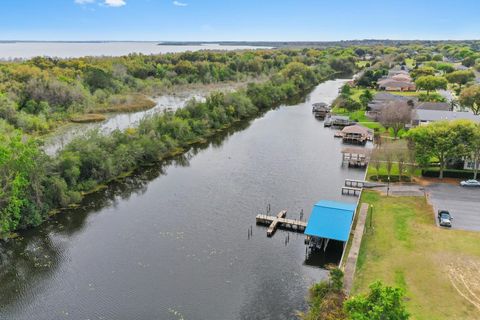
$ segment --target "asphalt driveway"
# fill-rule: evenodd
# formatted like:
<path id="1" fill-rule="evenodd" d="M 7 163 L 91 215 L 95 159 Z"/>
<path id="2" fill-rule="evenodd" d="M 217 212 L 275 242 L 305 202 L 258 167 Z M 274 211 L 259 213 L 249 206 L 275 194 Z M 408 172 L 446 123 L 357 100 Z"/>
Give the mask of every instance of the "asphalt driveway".
<path id="1" fill-rule="evenodd" d="M 429 195 L 429 199 L 435 210 L 435 216 L 439 209 L 448 210 L 454 218 L 453 223 L 453 228 L 474 231 L 480 231 L 480 187 L 464 187 L 443 183 L 429 185 L 426 189 Z"/>

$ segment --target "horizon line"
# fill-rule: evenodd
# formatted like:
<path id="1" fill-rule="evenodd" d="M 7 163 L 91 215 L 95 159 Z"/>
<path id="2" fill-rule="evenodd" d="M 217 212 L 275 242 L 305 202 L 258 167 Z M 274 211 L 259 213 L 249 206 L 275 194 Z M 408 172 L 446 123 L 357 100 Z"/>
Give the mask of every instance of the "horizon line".
<path id="1" fill-rule="evenodd" d="M 38 42 L 79 43 L 124 42 L 147 42 L 170 43 L 223 43 L 227 42 L 232 43 L 239 43 L 243 42 L 258 43 L 266 42 L 275 43 L 311 43 L 344 42 L 351 42 L 358 41 L 356 42 L 369 41 L 398 41 L 402 42 L 417 41 L 428 41 L 435 42 L 450 41 L 454 42 L 469 41 L 480 41 L 480 38 L 476 39 L 475 38 L 467 39 L 395 39 L 383 38 L 385 39 L 377 38 L 367 38 L 363 39 L 350 39 L 328 40 L 130 40 L 126 39 L 122 40 L 107 40 L 109 39 L 101 40 L 30 40 L 8 39 L 0 39 L 0 43 L 17 42 Z"/>

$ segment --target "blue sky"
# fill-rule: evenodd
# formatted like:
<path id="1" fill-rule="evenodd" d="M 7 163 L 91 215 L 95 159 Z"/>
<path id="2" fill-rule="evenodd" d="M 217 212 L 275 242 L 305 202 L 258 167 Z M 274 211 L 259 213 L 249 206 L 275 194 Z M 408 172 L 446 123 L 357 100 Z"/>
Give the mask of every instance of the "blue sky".
<path id="1" fill-rule="evenodd" d="M 248 0 L 54 0 L 0 0 L 0 40 L 7 40 L 195 40 L 199 41 L 240 40 L 312 41 L 358 39 L 480 39 L 480 0 L 405 0 L 399 1 L 381 0 Z"/>

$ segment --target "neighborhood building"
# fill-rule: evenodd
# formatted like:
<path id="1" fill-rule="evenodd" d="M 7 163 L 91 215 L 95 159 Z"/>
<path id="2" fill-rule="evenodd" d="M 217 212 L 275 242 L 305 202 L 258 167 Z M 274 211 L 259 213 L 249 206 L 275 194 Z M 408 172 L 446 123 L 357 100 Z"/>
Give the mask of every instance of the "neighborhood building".
<path id="1" fill-rule="evenodd" d="M 374 97 L 372 101 L 368 104 L 367 109 L 366 115 L 370 118 L 374 120 L 378 120 L 378 117 L 380 113 L 388 104 L 392 102 L 401 101 L 407 103 L 413 107 L 419 100 L 415 97 L 410 97 L 398 95 L 393 94 L 385 92 L 378 92 Z"/>
<path id="2" fill-rule="evenodd" d="M 406 66 L 396 66 L 390 70 L 387 77 L 381 79 L 377 81 L 378 89 L 386 91 L 415 91 L 416 87 L 409 74 L 409 72 Z"/>
<path id="3" fill-rule="evenodd" d="M 453 107 L 452 109 L 452 105 L 446 102 L 417 102 L 419 103 L 415 104 L 415 109 L 420 110 L 428 110 L 447 111 L 452 111 Z"/>
<path id="4" fill-rule="evenodd" d="M 416 90 L 416 86 L 413 82 L 409 81 L 401 81 L 390 78 L 386 79 L 380 80 L 376 83 L 378 83 L 378 88 L 379 90 L 392 91 L 414 91 Z"/>
<path id="5" fill-rule="evenodd" d="M 475 162 L 471 159 L 466 159 L 464 162 L 464 169 L 467 170 L 474 170 L 475 168 Z M 480 171 L 480 162 L 476 164 L 477 169 L 479 169 Z"/>
<path id="6" fill-rule="evenodd" d="M 447 121 L 463 119 L 466 120 L 471 120 L 476 122 L 480 122 L 480 116 L 474 114 L 469 112 L 457 112 L 451 111 L 431 110 L 427 110 L 417 109 L 414 113 L 412 121 L 412 126 L 422 125 L 437 121 Z"/>

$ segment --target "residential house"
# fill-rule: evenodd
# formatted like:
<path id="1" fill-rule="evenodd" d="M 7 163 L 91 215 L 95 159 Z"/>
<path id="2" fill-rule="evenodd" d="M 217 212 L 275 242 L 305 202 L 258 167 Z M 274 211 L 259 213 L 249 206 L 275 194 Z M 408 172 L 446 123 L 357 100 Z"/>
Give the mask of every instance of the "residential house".
<path id="1" fill-rule="evenodd" d="M 452 105 L 446 102 L 417 102 L 419 103 L 415 104 L 415 109 L 420 110 L 428 110 L 447 111 L 452 111 Z"/>
<path id="2" fill-rule="evenodd" d="M 471 120 L 476 122 L 480 122 L 480 116 L 474 114 L 469 112 L 457 112 L 451 111 L 431 110 L 427 110 L 417 109 L 414 113 L 412 121 L 412 126 L 415 126 L 427 124 L 431 122 L 440 121 L 446 121 L 463 119 L 467 120 Z"/>
<path id="3" fill-rule="evenodd" d="M 412 97 L 397 95 L 385 92 L 378 92 L 374 97 L 372 101 L 368 104 L 367 109 L 366 115 L 371 119 L 378 120 L 378 117 L 381 111 L 392 102 L 399 101 L 407 103 L 413 106 L 419 101 L 416 97 Z"/>
<path id="4" fill-rule="evenodd" d="M 392 78 L 388 78 L 377 81 L 379 90 L 392 91 L 415 91 L 416 89 L 416 84 L 411 81 L 402 81 L 396 80 Z"/>

